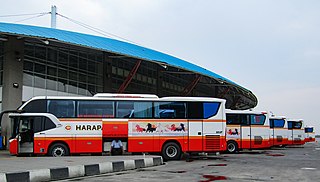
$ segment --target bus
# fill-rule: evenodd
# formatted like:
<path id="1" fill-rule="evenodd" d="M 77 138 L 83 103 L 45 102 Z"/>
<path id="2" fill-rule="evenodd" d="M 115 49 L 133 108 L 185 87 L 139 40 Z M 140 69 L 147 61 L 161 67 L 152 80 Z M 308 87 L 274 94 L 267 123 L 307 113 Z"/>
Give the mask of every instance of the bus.
<path id="1" fill-rule="evenodd" d="M 225 100 L 223 99 L 200 97 L 166 97 L 160 98 L 155 95 L 145 94 L 97 94 L 92 97 L 43 96 L 38 96 L 31 99 L 25 103 L 19 108 L 19 112 L 9 114 L 13 124 L 12 136 L 10 140 L 10 153 L 15 155 L 24 154 L 47 154 L 53 156 L 61 156 L 85 153 L 104 153 L 110 151 L 110 145 L 113 139 L 119 139 L 122 141 L 124 150 L 128 152 L 137 153 L 161 153 L 164 160 L 176 160 L 180 158 L 182 153 L 204 152 L 209 153 L 213 152 L 226 151 L 225 129 L 226 125 L 225 110 Z"/>
<path id="2" fill-rule="evenodd" d="M 271 146 L 286 146 L 288 143 L 288 129 L 286 123 L 286 117 L 284 116 L 271 116 L 270 119 L 270 142 Z"/>
<path id="3" fill-rule="evenodd" d="M 227 127 L 226 135 L 227 143 L 227 152 L 231 153 L 235 153 L 243 149 L 255 149 L 270 148 L 270 140 L 269 142 L 270 136 L 269 117 L 267 112 L 250 111 L 230 110 L 226 109 Z"/>
<path id="4" fill-rule="evenodd" d="M 305 142 L 315 142 L 315 136 L 314 127 L 312 126 L 306 126 L 305 129 Z"/>
<path id="5" fill-rule="evenodd" d="M 301 145 L 305 144 L 305 138 L 304 127 L 304 123 L 302 119 L 287 119 L 288 129 L 288 145 Z"/>

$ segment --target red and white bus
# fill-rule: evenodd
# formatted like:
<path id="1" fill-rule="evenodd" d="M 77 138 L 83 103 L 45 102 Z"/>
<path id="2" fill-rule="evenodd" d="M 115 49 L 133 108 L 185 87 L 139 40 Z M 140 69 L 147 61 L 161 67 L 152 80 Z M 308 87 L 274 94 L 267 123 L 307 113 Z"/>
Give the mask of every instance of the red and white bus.
<path id="1" fill-rule="evenodd" d="M 302 119 L 287 119 L 288 129 L 288 145 L 301 145 L 305 144 L 305 137 L 304 128 L 304 124 Z"/>
<path id="2" fill-rule="evenodd" d="M 269 117 L 267 112 L 248 111 L 232 110 L 226 110 L 227 126 L 226 136 L 227 140 L 227 151 L 230 153 L 234 153 L 240 150 L 245 149 L 255 149 L 270 148 L 270 134 Z"/>
<path id="3" fill-rule="evenodd" d="M 306 126 L 305 129 L 305 142 L 314 142 L 315 140 L 315 136 L 314 127 L 312 126 Z"/>
<path id="4" fill-rule="evenodd" d="M 286 117 L 282 116 L 271 116 L 270 119 L 270 142 L 271 146 L 284 146 L 288 144 L 288 129 L 286 123 Z"/>
<path id="5" fill-rule="evenodd" d="M 29 154 L 48 154 L 54 156 L 60 156 L 73 154 L 90 153 L 101 153 L 109 151 L 111 141 L 116 138 L 121 140 L 126 151 L 133 152 L 161 153 L 165 160 L 175 160 L 180 158 L 182 152 L 204 152 L 208 153 L 226 150 L 226 146 L 225 129 L 226 125 L 225 110 L 225 99 L 197 97 L 169 97 L 159 98 L 155 95 L 135 94 L 97 94 L 93 97 L 72 97 L 42 96 L 34 97 L 28 101 L 19 108 L 20 113 L 12 113 L 8 115 L 13 120 L 13 135 L 10 141 L 10 153 L 16 155 L 28 153 Z"/>

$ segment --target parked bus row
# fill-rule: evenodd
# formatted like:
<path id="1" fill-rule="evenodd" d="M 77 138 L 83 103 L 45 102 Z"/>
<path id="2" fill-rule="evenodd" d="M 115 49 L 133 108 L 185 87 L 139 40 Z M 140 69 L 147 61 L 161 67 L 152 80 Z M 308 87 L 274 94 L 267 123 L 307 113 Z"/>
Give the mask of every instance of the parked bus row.
<path id="1" fill-rule="evenodd" d="M 97 94 L 92 97 L 71 97 L 39 96 L 31 99 L 25 103 L 15 112 L 11 111 L 10 116 L 12 123 L 12 136 L 9 141 L 10 145 L 9 150 L 12 155 L 19 155 L 26 154 L 60 156 L 88 153 L 102 153 L 111 151 L 111 144 L 113 140 L 121 140 L 124 151 L 135 153 L 141 152 L 154 153 L 160 153 L 165 160 L 175 160 L 180 158 L 182 153 L 193 153 L 202 152 L 211 153 L 224 151 L 235 152 L 244 149 L 257 149 L 268 148 L 272 146 L 282 146 L 296 144 L 304 144 L 304 129 L 302 120 L 287 120 L 283 117 L 269 117 L 268 112 L 242 111 L 237 111 L 225 109 L 225 99 L 198 97 L 166 97 L 160 98 L 155 95 L 143 94 Z M 308 133 L 308 138 L 313 137 L 307 129 Z"/>

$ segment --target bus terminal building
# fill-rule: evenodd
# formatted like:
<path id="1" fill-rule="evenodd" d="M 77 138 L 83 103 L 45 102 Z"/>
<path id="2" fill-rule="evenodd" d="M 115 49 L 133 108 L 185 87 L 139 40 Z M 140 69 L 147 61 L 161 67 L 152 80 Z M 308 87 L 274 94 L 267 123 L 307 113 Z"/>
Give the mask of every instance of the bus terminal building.
<path id="1" fill-rule="evenodd" d="M 255 107 L 258 101 L 255 95 L 249 90 L 211 71 L 175 57 L 140 46 L 118 40 L 56 29 L 8 23 L 0 23 L 0 111 L 17 109 L 22 103 L 35 96 L 92 96 L 97 93 L 124 93 L 147 94 L 155 94 L 160 97 L 169 96 L 192 96 L 213 97 L 227 99 L 226 108 L 233 109 L 247 109 Z M 2 128 L 2 135 L 7 135 L 11 129 L 9 120 L 3 120 L 1 124 Z"/>

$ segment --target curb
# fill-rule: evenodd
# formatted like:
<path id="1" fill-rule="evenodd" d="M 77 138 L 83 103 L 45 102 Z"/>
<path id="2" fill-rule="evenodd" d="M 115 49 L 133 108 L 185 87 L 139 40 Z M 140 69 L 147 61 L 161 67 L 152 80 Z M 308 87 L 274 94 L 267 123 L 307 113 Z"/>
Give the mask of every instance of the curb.
<path id="1" fill-rule="evenodd" d="M 0 182 L 35 182 L 57 180 L 61 180 L 71 178 L 79 177 L 96 175 L 114 172 L 116 172 L 135 169 L 155 166 L 162 165 L 163 161 L 162 157 L 152 157 L 150 158 L 139 159 L 131 160 L 118 161 L 112 162 L 108 162 L 96 164 L 84 165 L 68 166 L 59 168 L 45 169 L 33 170 L 22 172 L 0 173 Z"/>

